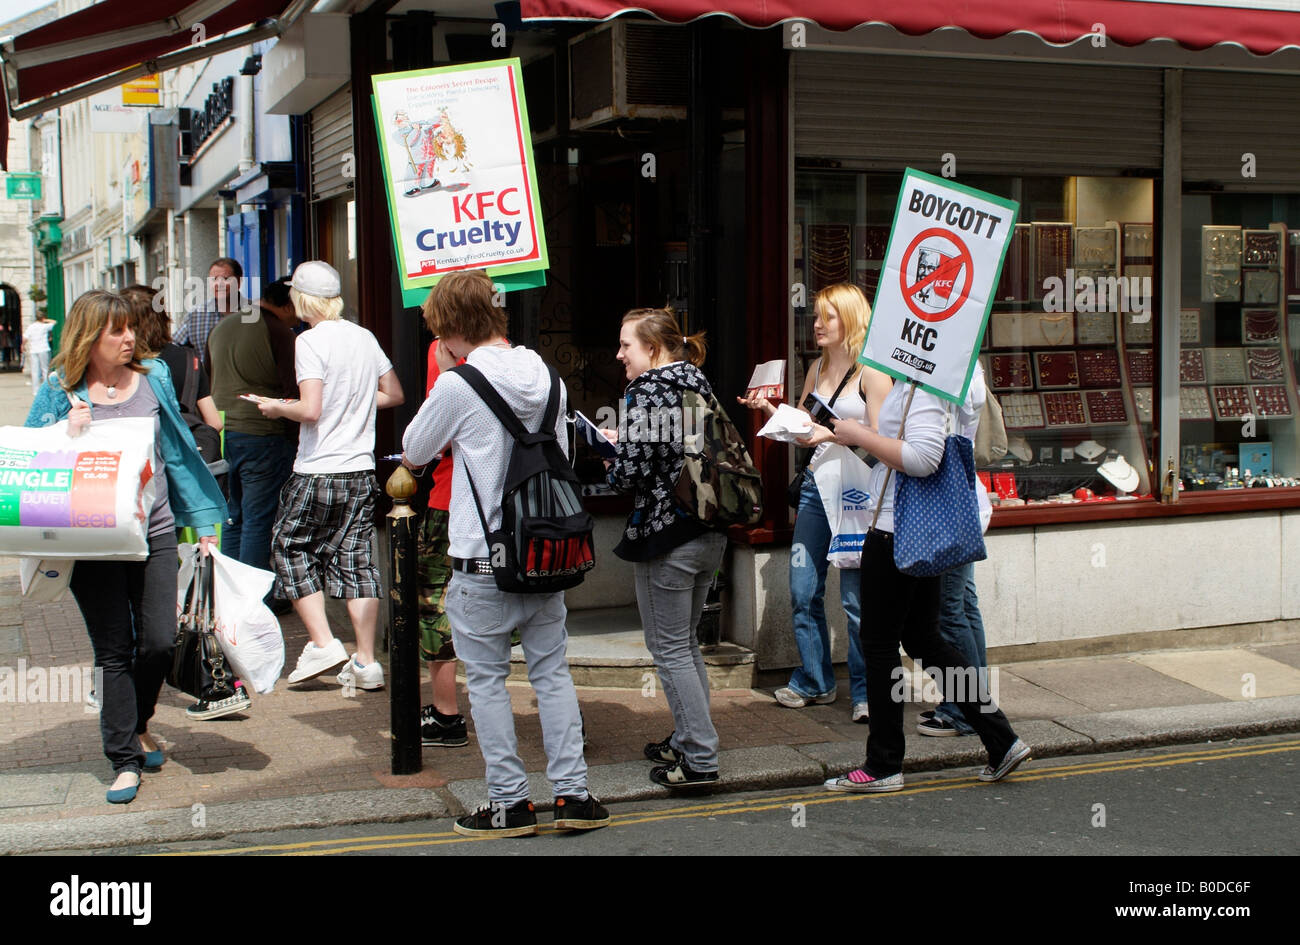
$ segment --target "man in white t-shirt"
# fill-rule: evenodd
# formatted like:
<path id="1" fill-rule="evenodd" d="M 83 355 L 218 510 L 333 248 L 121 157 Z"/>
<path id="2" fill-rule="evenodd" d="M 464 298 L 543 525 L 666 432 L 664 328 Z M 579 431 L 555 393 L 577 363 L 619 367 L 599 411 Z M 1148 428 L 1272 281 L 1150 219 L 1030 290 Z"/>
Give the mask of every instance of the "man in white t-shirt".
<path id="1" fill-rule="evenodd" d="M 293 402 L 264 398 L 258 408 L 268 417 L 288 419 L 300 423 L 299 446 L 292 474 L 281 493 L 281 502 L 272 534 L 272 563 L 277 575 L 277 594 L 290 600 L 311 637 L 288 680 L 292 686 L 341 666 L 340 684 L 371 690 L 384 686 L 383 671 L 373 652 L 382 587 L 371 554 L 378 483 L 374 475 L 375 410 L 400 405 L 405 398 L 391 363 L 370 332 L 340 317 L 343 306 L 339 274 L 325 262 L 309 261 L 295 269 L 290 294 L 296 312 L 311 328 L 297 338 L 295 363 L 300 399 Z M 350 660 L 341 641 L 333 636 L 326 616 L 324 591 L 345 600 L 356 635 L 356 652 Z"/>
<path id="2" fill-rule="evenodd" d="M 23 331 L 23 351 L 27 358 L 34 392 L 38 392 L 47 377 L 50 353 L 50 335 L 56 323 L 41 311 L 35 320 Z"/>

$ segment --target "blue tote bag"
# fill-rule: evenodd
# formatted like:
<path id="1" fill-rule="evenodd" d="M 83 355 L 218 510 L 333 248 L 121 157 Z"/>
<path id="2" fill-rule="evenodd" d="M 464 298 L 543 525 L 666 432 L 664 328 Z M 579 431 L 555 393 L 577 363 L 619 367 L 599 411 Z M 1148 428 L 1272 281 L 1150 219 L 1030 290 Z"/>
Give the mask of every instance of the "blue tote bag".
<path id="1" fill-rule="evenodd" d="M 975 475 L 972 442 L 964 436 L 950 433 L 946 439 L 942 461 L 935 473 L 923 478 L 912 477 L 900 472 L 894 499 L 894 560 L 899 572 L 920 577 L 936 576 L 957 567 L 987 558 L 975 491 Z"/>

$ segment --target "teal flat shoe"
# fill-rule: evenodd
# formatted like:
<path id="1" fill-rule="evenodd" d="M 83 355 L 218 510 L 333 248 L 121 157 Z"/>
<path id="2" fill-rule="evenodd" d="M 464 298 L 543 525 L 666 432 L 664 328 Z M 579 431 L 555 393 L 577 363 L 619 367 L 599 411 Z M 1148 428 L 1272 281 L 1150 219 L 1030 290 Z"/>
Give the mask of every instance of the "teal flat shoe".
<path id="1" fill-rule="evenodd" d="M 126 788 L 116 789 L 111 789 L 106 792 L 106 801 L 113 804 L 126 804 L 132 802 L 135 798 L 138 792 L 139 784 L 139 779 L 136 784 Z"/>
<path id="2" fill-rule="evenodd" d="M 144 754 L 144 769 L 147 771 L 156 771 L 160 769 L 166 760 L 164 753 L 161 749 L 153 751 L 146 751 Z"/>

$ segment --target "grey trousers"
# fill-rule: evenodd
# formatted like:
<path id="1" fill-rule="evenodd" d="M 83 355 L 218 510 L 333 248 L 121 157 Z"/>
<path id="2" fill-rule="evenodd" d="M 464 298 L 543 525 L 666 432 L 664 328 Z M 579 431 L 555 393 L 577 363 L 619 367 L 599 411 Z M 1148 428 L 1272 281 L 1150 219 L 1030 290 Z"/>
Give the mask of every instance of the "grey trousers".
<path id="1" fill-rule="evenodd" d="M 727 540 L 723 533 L 710 531 L 660 556 L 644 562 L 633 562 L 637 596 L 646 644 L 653 658 L 676 726 L 671 745 L 683 756 L 689 769 L 701 772 L 717 772 L 719 739 L 710 717 L 708 677 L 695 632 L 712 578 L 722 559 Z"/>
<path id="2" fill-rule="evenodd" d="M 476 734 L 485 763 L 490 802 L 510 805 L 530 797 L 526 772 L 518 753 L 513 711 L 506 683 L 510 668 L 511 631 L 518 629 L 530 680 L 536 694 L 545 750 L 548 759 L 547 774 L 556 796 L 586 796 L 586 771 L 578 703 L 566 657 L 566 610 L 563 594 L 516 594 L 499 591 L 492 577 L 454 571 L 448 586 L 445 610 L 452 629 L 456 655 L 464 664 Z"/>

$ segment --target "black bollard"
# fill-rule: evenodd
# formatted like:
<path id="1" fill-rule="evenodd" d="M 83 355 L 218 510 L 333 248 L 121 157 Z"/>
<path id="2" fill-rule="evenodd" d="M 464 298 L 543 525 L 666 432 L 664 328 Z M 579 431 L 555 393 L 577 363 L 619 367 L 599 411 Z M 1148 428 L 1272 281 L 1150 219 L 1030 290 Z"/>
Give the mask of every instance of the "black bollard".
<path id="1" fill-rule="evenodd" d="M 418 773 L 423 768 L 420 725 L 417 537 L 418 517 L 408 502 L 418 487 L 406 467 L 398 466 L 387 482 L 386 491 L 393 501 L 393 507 L 388 516 L 390 542 L 391 586 L 389 591 L 390 613 L 390 700 L 392 744 L 392 774 L 399 775 Z"/>

